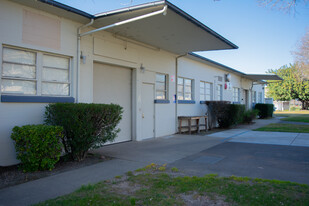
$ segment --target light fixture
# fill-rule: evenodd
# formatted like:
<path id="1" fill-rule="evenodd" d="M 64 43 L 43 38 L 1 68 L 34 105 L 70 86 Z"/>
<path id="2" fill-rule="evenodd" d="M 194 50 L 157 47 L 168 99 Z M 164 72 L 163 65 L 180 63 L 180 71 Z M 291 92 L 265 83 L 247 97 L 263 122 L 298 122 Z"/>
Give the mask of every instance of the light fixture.
<path id="1" fill-rule="evenodd" d="M 145 70 L 145 67 L 142 65 L 144 64 L 141 64 L 140 69 L 143 74 Z"/>
<path id="2" fill-rule="evenodd" d="M 225 80 L 226 82 L 230 82 L 231 80 L 231 76 L 228 72 L 228 74 L 225 74 Z"/>
<path id="3" fill-rule="evenodd" d="M 86 62 L 86 56 L 82 54 L 84 53 L 81 52 L 80 59 L 82 59 L 82 63 L 85 64 Z"/>

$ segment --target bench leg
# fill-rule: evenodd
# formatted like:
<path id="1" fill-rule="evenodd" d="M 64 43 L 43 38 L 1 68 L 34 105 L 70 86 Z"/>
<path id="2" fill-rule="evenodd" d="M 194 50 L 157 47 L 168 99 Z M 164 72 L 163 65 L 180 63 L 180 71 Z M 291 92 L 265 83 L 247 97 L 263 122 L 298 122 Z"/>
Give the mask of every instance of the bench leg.
<path id="1" fill-rule="evenodd" d="M 196 119 L 197 133 L 200 133 L 200 127 L 199 123 L 200 121 L 199 120 L 201 119 Z"/>

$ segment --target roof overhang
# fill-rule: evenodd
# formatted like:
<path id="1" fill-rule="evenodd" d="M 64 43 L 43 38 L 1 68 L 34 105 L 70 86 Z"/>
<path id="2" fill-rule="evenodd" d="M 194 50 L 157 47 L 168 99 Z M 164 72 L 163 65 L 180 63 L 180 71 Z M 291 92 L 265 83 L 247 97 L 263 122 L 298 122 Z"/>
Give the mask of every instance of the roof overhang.
<path id="1" fill-rule="evenodd" d="M 152 46 L 178 54 L 182 54 L 194 51 L 207 51 L 212 50 L 235 49 L 238 47 L 209 28 L 168 1 L 159 1 L 154 2 L 103 13 L 97 14 L 93 26 L 96 28 L 102 27 L 149 13 L 161 10 L 164 6 L 168 7 L 166 15 L 158 15 L 143 19 L 119 26 L 114 27 L 106 30 L 117 35 L 141 42 Z"/>
<path id="2" fill-rule="evenodd" d="M 237 49 L 238 47 L 191 16 L 179 8 L 167 1 L 158 1 L 130 7 L 103 13 L 92 15 L 64 4 L 51 0 L 11 0 L 11 1 L 67 18 L 74 21 L 80 22 L 84 24 L 88 23 L 90 19 L 95 19 L 93 27 L 99 28 L 132 18 L 160 10 L 165 6 L 168 7 L 166 15 L 158 15 L 143 19 L 133 22 L 107 29 L 111 33 L 153 46 L 177 54 L 182 54 L 195 51 L 224 50 L 225 49 Z"/>
<path id="3" fill-rule="evenodd" d="M 281 81 L 284 80 L 277 75 L 275 74 L 246 74 L 245 76 L 249 79 L 254 80 L 256 82 L 260 82 L 267 83 L 264 81 L 269 80 L 277 80 Z"/>
<path id="4" fill-rule="evenodd" d="M 232 68 L 217 62 L 207 58 L 194 53 L 189 53 L 186 57 L 193 60 L 215 67 L 224 71 L 238 75 L 242 77 L 250 80 L 258 84 L 267 84 L 266 80 L 277 80 L 281 81 L 284 80 L 277 75 L 275 74 L 248 74 L 244 73 Z"/>

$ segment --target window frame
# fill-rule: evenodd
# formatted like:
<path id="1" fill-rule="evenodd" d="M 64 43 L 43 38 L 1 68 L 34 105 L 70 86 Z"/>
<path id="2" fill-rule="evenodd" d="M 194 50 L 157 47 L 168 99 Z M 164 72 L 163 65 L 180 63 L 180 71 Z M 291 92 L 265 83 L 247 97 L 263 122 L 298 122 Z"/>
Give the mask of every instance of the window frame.
<path id="1" fill-rule="evenodd" d="M 163 101 L 168 100 L 169 100 L 168 95 L 168 74 L 160 73 L 156 73 L 155 86 L 155 100 Z M 163 92 L 165 96 L 165 98 L 161 99 L 157 98 L 157 92 Z M 157 82 L 162 83 L 164 83 L 164 90 L 161 90 L 157 88 Z M 165 81 L 164 82 L 160 81 L 157 81 L 157 75 L 161 75 L 165 77 Z"/>
<path id="2" fill-rule="evenodd" d="M 258 100 L 259 102 L 257 103 L 263 103 L 263 96 L 262 92 L 258 92 Z"/>
<path id="3" fill-rule="evenodd" d="M 252 98 L 252 103 L 257 103 L 257 96 L 256 98 L 257 92 L 255 91 L 253 91 Z"/>
<path id="4" fill-rule="evenodd" d="M 7 92 L 0 90 L 1 96 L 16 96 L 27 97 L 31 96 L 36 98 L 39 97 L 57 97 L 57 99 L 62 98 L 68 98 L 72 97 L 72 57 L 64 55 L 58 54 L 42 51 L 12 46 L 6 45 L 2 45 L 1 52 L 2 53 L 1 58 L 1 64 L 0 85 L 2 86 L 4 80 L 11 80 L 30 81 L 35 82 L 35 94 L 27 94 L 20 92 Z M 55 67 L 44 66 L 43 61 L 44 55 L 54 57 L 62 58 L 67 59 L 68 63 L 68 68 L 61 70 L 66 70 L 68 74 L 68 82 L 58 81 L 53 81 L 43 80 L 43 68 L 62 69 Z M 3 65 L 6 63 L 10 63 L 20 65 L 35 66 L 35 79 L 21 77 L 5 76 L 3 74 Z M 22 64 L 13 62 L 5 61 L 4 58 L 4 49 L 11 49 L 17 51 L 29 52 L 34 53 L 35 59 L 35 65 Z M 42 94 L 42 87 L 43 83 L 66 84 L 68 85 L 68 95 L 54 94 Z M 42 98 L 45 99 L 51 99 L 49 98 Z"/>
<path id="5" fill-rule="evenodd" d="M 211 82 L 201 81 L 200 82 L 200 92 L 199 90 L 200 96 L 200 101 L 212 101 L 213 99 L 213 84 Z M 203 94 L 202 94 L 201 95 L 201 84 L 203 84 L 204 88 Z M 207 90 L 206 85 L 209 85 L 209 94 L 208 94 L 207 94 Z M 204 96 L 204 99 L 201 99 L 201 96 L 203 95 Z M 208 98 L 207 100 L 207 96 L 209 95 L 209 100 Z"/>
<path id="6" fill-rule="evenodd" d="M 194 101 L 194 90 L 193 86 L 194 84 L 194 80 L 189 78 L 181 77 L 177 77 L 177 101 Z M 190 87 L 191 88 L 190 92 L 186 92 L 185 89 L 186 85 L 185 84 L 185 80 L 189 80 L 191 82 Z M 185 99 L 185 94 L 190 94 L 190 99 Z M 181 86 L 183 87 L 182 91 L 179 91 L 178 87 Z M 179 79 L 182 79 L 183 84 L 179 84 Z M 179 99 L 180 95 L 178 94 L 182 94 L 183 99 Z"/>
<path id="7" fill-rule="evenodd" d="M 219 101 L 223 101 L 223 85 L 221 84 L 217 84 L 216 87 L 216 100 Z M 220 92 L 218 92 L 218 88 L 220 88 Z M 220 97 L 219 99 L 217 98 Z"/>
<path id="8" fill-rule="evenodd" d="M 240 88 L 236 87 L 233 87 L 233 102 L 240 102 Z"/>

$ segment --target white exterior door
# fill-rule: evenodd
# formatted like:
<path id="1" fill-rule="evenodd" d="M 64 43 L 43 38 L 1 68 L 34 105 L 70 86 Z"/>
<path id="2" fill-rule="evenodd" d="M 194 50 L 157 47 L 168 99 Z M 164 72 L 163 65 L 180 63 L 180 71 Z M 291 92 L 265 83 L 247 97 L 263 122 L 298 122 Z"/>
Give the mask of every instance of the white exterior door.
<path id="1" fill-rule="evenodd" d="M 149 84 L 143 83 L 142 86 L 142 132 L 142 137 L 140 138 L 144 139 L 153 138 L 154 136 L 154 86 L 153 84 Z"/>
<path id="2" fill-rule="evenodd" d="M 131 130 L 132 126 L 132 118 L 131 109 L 132 111 L 131 102 L 131 88 L 132 82 L 131 78 L 132 74 L 132 70 L 127 68 L 109 65 L 104 64 L 94 63 L 93 72 L 93 103 L 100 103 L 109 104 L 111 103 L 118 104 L 123 107 L 123 115 L 121 120 L 118 126 L 121 130 L 113 143 L 119 142 L 130 141 L 132 138 L 132 134 Z"/>

